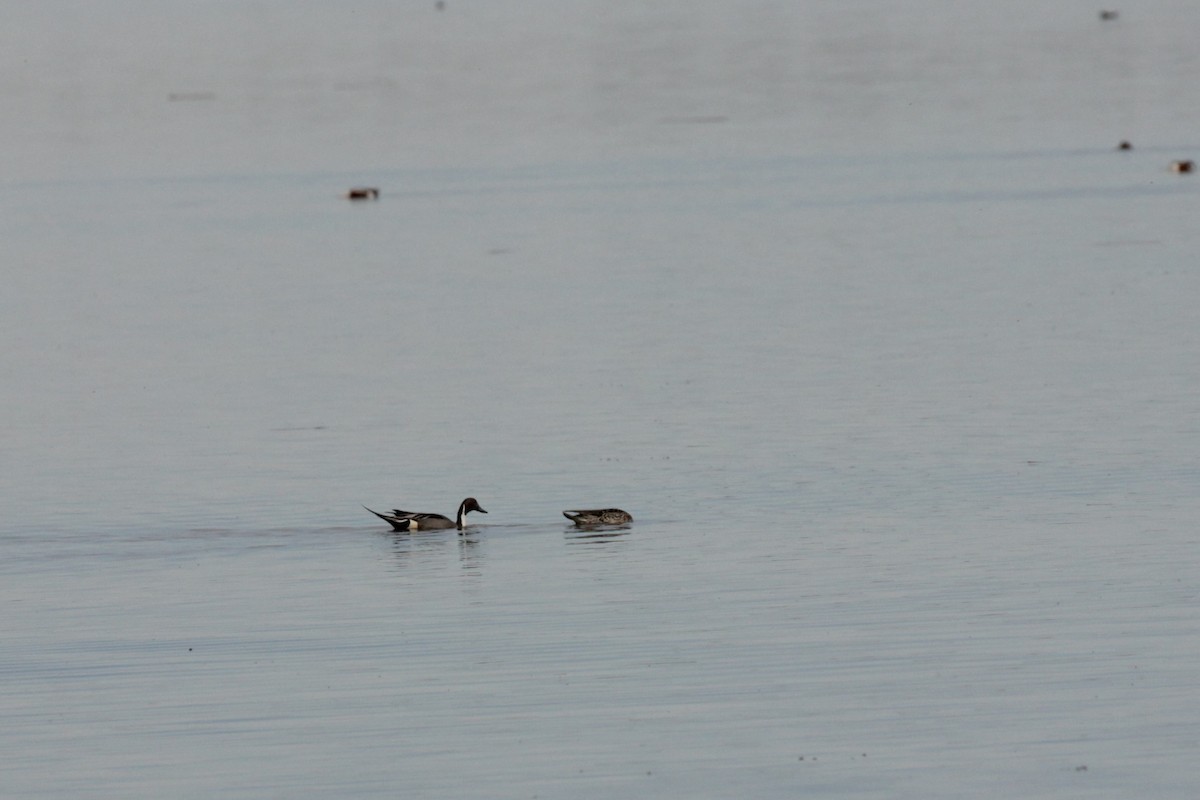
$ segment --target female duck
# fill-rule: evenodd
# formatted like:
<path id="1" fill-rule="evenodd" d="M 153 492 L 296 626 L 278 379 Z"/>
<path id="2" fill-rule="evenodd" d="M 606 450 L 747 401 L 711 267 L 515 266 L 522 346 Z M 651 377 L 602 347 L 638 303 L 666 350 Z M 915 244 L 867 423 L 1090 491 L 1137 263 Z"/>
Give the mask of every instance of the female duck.
<path id="1" fill-rule="evenodd" d="M 464 531 L 466 514 L 472 511 L 487 513 L 472 496 L 461 501 L 455 521 L 443 515 L 431 513 L 408 512 L 397 509 L 393 510 L 393 514 L 383 514 L 367 508 L 368 511 L 392 525 L 394 531 L 406 531 L 444 529 L 456 528 L 460 531 Z"/>
<path id="2" fill-rule="evenodd" d="M 629 513 L 617 508 L 609 508 L 607 509 L 581 510 L 568 510 L 562 512 L 565 517 L 571 520 L 578 526 L 601 525 L 616 525 L 629 523 L 634 520 Z"/>

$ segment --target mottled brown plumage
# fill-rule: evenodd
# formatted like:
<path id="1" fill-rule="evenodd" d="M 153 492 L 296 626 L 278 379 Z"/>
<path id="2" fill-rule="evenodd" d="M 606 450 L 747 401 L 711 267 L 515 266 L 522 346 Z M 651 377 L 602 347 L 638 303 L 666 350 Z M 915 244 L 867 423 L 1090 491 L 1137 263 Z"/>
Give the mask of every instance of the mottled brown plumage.
<path id="1" fill-rule="evenodd" d="M 615 508 L 583 510 L 572 510 L 562 511 L 563 515 L 574 522 L 577 526 L 600 525 L 614 525 L 625 524 L 633 521 L 632 515 L 622 510 Z"/>

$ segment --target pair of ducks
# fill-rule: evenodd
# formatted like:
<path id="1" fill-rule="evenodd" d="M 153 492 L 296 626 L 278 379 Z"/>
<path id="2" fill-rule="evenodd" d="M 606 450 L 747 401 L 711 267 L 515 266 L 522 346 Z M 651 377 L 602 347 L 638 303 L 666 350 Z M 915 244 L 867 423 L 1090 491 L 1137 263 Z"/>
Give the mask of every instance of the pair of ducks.
<path id="1" fill-rule="evenodd" d="M 455 521 L 443 515 L 432 513 L 406 512 L 395 508 L 392 514 L 383 514 L 364 507 L 371 513 L 392 525 L 393 531 L 412 531 L 457 528 L 460 532 L 464 530 L 466 514 L 473 511 L 488 513 L 473 497 L 468 497 L 460 504 Z M 563 515 L 579 526 L 610 525 L 632 523 L 632 516 L 623 510 L 613 508 L 605 509 L 562 511 Z"/>

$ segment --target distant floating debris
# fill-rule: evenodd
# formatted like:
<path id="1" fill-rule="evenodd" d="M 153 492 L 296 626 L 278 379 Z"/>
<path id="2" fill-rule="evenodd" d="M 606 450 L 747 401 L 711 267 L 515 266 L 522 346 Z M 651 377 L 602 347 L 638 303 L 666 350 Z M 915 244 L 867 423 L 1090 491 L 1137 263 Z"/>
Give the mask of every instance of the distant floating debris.
<path id="1" fill-rule="evenodd" d="M 1119 151 L 1131 151 L 1133 147 L 1130 141 L 1126 140 L 1121 140 L 1118 144 L 1116 148 Z"/>
<path id="2" fill-rule="evenodd" d="M 193 91 L 191 92 L 173 92 L 168 95 L 168 102 L 186 102 L 209 101 L 215 100 L 216 94 L 210 91 Z"/>
<path id="3" fill-rule="evenodd" d="M 348 190 L 345 195 L 346 198 L 352 200 L 377 200 L 381 191 L 377 188 L 371 187 L 355 187 Z"/>
<path id="4" fill-rule="evenodd" d="M 1183 174 L 1192 173 L 1194 170 L 1194 162 L 1191 160 L 1176 160 L 1171 163 L 1170 170 L 1175 173 Z"/>
<path id="5" fill-rule="evenodd" d="M 1114 10 L 1101 10 L 1099 13 L 1099 18 L 1103 21 L 1112 21 L 1118 19 L 1119 15 L 1118 11 Z"/>

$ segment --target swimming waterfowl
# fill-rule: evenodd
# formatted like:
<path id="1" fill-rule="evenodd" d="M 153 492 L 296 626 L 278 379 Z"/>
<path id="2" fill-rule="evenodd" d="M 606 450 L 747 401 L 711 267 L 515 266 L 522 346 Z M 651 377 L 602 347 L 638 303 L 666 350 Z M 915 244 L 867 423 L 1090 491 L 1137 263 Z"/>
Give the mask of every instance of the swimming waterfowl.
<path id="1" fill-rule="evenodd" d="M 632 515 L 616 507 L 606 509 L 582 510 L 567 510 L 562 512 L 565 517 L 573 521 L 577 526 L 598 525 L 612 525 L 629 523 L 633 521 Z"/>
<path id="2" fill-rule="evenodd" d="M 1194 169 L 1194 163 L 1190 160 L 1179 160 L 1171 163 L 1170 168 L 1172 172 L 1179 173 L 1191 173 Z"/>
<path id="3" fill-rule="evenodd" d="M 489 513 L 480 506 L 475 498 L 469 497 L 462 501 L 457 512 L 456 520 L 452 520 L 444 515 L 429 513 L 410 512 L 394 509 L 392 514 L 383 514 L 364 507 L 368 511 L 392 525 L 394 531 L 428 530 L 457 528 L 461 532 L 466 524 L 464 520 L 467 513 L 474 511 Z"/>
<path id="4" fill-rule="evenodd" d="M 355 200 L 378 199 L 380 192 L 378 188 L 372 187 L 354 187 L 347 191 L 345 197 L 351 200 Z"/>

